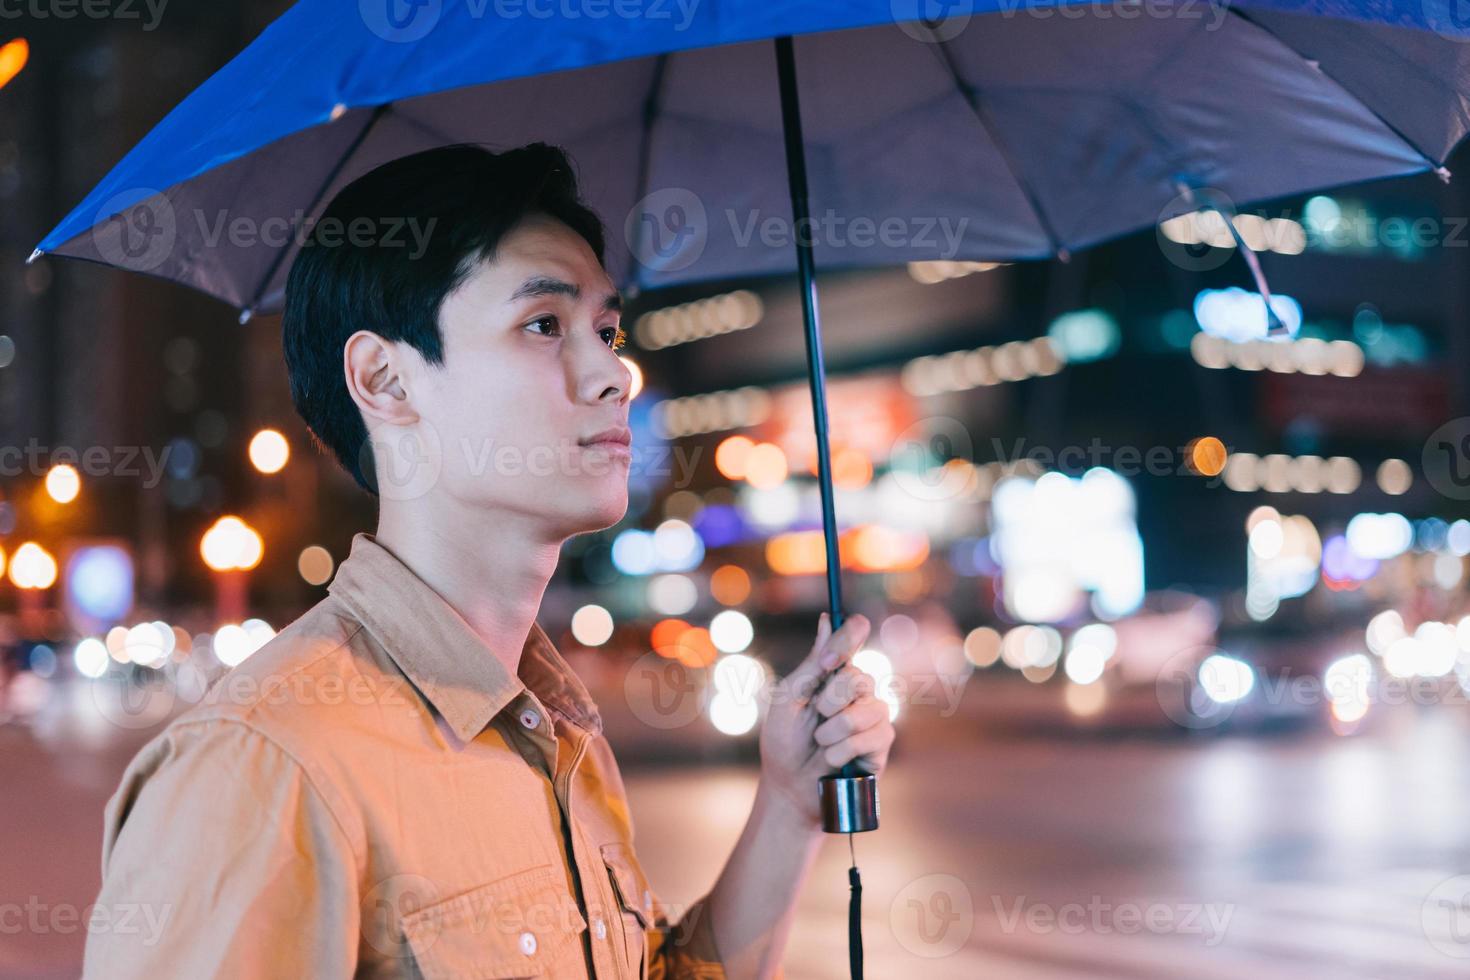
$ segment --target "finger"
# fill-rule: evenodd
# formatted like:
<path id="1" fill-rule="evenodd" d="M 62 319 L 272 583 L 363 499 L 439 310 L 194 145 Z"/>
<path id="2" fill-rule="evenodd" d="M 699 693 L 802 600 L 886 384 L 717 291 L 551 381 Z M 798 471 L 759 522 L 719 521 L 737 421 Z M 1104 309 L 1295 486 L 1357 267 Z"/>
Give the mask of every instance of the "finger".
<path id="1" fill-rule="evenodd" d="M 881 758 L 892 744 L 894 731 L 891 725 L 880 725 L 854 734 L 833 745 L 826 748 L 823 753 L 824 762 L 831 767 L 837 768 L 855 759 L 862 757 Z"/>
<path id="2" fill-rule="evenodd" d="M 874 682 L 872 677 L 859 669 L 848 664 L 842 667 L 831 677 L 812 701 L 813 706 L 822 717 L 832 717 L 860 697 L 874 694 Z"/>
<path id="3" fill-rule="evenodd" d="M 817 727 L 813 733 L 815 741 L 822 746 L 831 746 L 856 733 L 880 725 L 888 719 L 888 705 L 875 697 L 868 695 L 856 700 L 841 711 Z"/>
<path id="4" fill-rule="evenodd" d="M 819 677 L 849 659 L 866 641 L 871 623 L 861 614 L 851 616 L 833 633 L 823 636 L 819 625 L 818 641 L 807 656 L 788 676 L 788 681 L 800 687 L 815 686 Z"/>
<path id="5" fill-rule="evenodd" d="M 785 679 L 786 683 L 792 685 L 804 684 L 815 687 L 814 681 L 820 674 L 819 668 L 816 672 L 810 669 L 813 664 L 819 665 L 822 655 L 832 636 L 831 619 L 829 613 L 823 611 L 819 618 L 816 638 L 809 652 Z"/>
<path id="6" fill-rule="evenodd" d="M 830 613 L 824 611 L 820 614 L 819 619 L 816 639 L 810 652 L 808 658 L 817 653 L 823 648 L 830 638 L 832 633 Z"/>

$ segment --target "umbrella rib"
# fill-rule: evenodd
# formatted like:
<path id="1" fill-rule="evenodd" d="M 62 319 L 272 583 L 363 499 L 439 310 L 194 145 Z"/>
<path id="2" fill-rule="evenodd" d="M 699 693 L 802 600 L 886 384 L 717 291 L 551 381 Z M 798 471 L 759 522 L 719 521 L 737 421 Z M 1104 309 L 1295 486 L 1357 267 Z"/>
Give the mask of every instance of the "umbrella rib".
<path id="1" fill-rule="evenodd" d="M 963 78 L 947 42 L 940 39 L 935 35 L 934 42 L 942 62 L 949 73 L 956 88 L 991 141 L 1047 238 L 1055 257 L 1064 261 L 1069 258 L 1069 251 L 1062 242 L 1041 204 L 1038 196 L 1023 176 L 988 112 L 979 99 L 977 89 Z"/>
<path id="2" fill-rule="evenodd" d="M 1443 162 L 1434 158 L 1412 140 L 1397 126 L 1388 120 L 1323 66 L 1319 60 L 1309 57 L 1259 20 L 1243 12 L 1232 4 L 1227 9 L 1240 19 L 1266 34 L 1335 85 L 1338 89 L 1369 113 L 1382 125 L 1396 136 L 1410 149 L 1418 155 L 1444 178 L 1449 179 Z"/>
<path id="3" fill-rule="evenodd" d="M 302 213 L 308 216 L 314 212 L 329 189 L 347 163 L 360 147 L 370 132 L 391 107 L 392 103 L 384 103 L 374 107 L 368 119 L 328 173 L 313 196 L 307 210 Z M 283 247 L 277 250 L 265 274 L 258 284 L 249 303 L 241 313 L 241 323 L 246 322 L 252 315 L 264 292 L 269 286 L 289 250 Z"/>
<path id="4" fill-rule="evenodd" d="M 653 67 L 652 76 L 643 104 L 639 142 L 637 169 L 633 207 L 637 208 L 647 192 L 651 160 L 653 120 L 658 111 L 658 102 L 669 54 L 663 53 L 658 56 Z M 637 265 L 636 256 L 633 265 Z"/>

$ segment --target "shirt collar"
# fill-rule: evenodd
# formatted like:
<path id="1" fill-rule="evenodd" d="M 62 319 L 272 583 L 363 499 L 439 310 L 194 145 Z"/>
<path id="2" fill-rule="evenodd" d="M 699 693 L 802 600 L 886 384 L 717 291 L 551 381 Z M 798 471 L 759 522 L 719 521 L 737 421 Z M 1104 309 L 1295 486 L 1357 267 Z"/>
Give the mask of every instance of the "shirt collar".
<path id="1" fill-rule="evenodd" d="M 355 535 L 349 556 L 340 565 L 328 591 L 345 604 L 406 675 L 419 688 L 462 741 L 470 741 L 523 690 L 529 689 L 546 707 L 576 725 L 596 734 L 602 732 L 601 718 L 584 684 L 561 656 L 539 623 L 532 622 L 515 676 L 453 608 L 369 533 Z"/>

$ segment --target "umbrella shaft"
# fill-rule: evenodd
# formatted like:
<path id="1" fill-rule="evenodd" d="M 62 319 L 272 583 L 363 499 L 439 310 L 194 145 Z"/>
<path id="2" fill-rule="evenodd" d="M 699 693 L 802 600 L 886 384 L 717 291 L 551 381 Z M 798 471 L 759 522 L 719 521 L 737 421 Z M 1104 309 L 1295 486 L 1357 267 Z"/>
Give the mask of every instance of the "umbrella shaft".
<path id="1" fill-rule="evenodd" d="M 792 39 L 788 36 L 774 38 L 776 53 L 788 180 L 791 198 L 808 370 L 815 429 L 817 462 L 825 545 L 828 598 L 832 629 L 836 631 L 843 623 L 839 552 L 829 445 L 825 371 L 821 342 L 818 301 L 815 280 L 806 168 Z"/>

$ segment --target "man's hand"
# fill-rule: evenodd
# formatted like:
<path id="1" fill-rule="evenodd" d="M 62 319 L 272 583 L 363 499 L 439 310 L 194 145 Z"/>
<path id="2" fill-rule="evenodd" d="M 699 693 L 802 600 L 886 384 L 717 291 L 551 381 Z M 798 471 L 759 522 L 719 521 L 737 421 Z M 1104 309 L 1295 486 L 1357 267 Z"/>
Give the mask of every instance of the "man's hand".
<path id="1" fill-rule="evenodd" d="M 888 705 L 875 696 L 873 678 L 849 663 L 869 635 L 870 622 L 860 614 L 849 617 L 834 635 L 828 614 L 822 613 L 812 651 L 794 671 L 776 685 L 760 737 L 761 782 L 795 808 L 802 821 L 814 829 L 820 825 L 817 784 L 820 777 L 853 760 L 875 776 L 884 768 L 894 736 Z"/>

